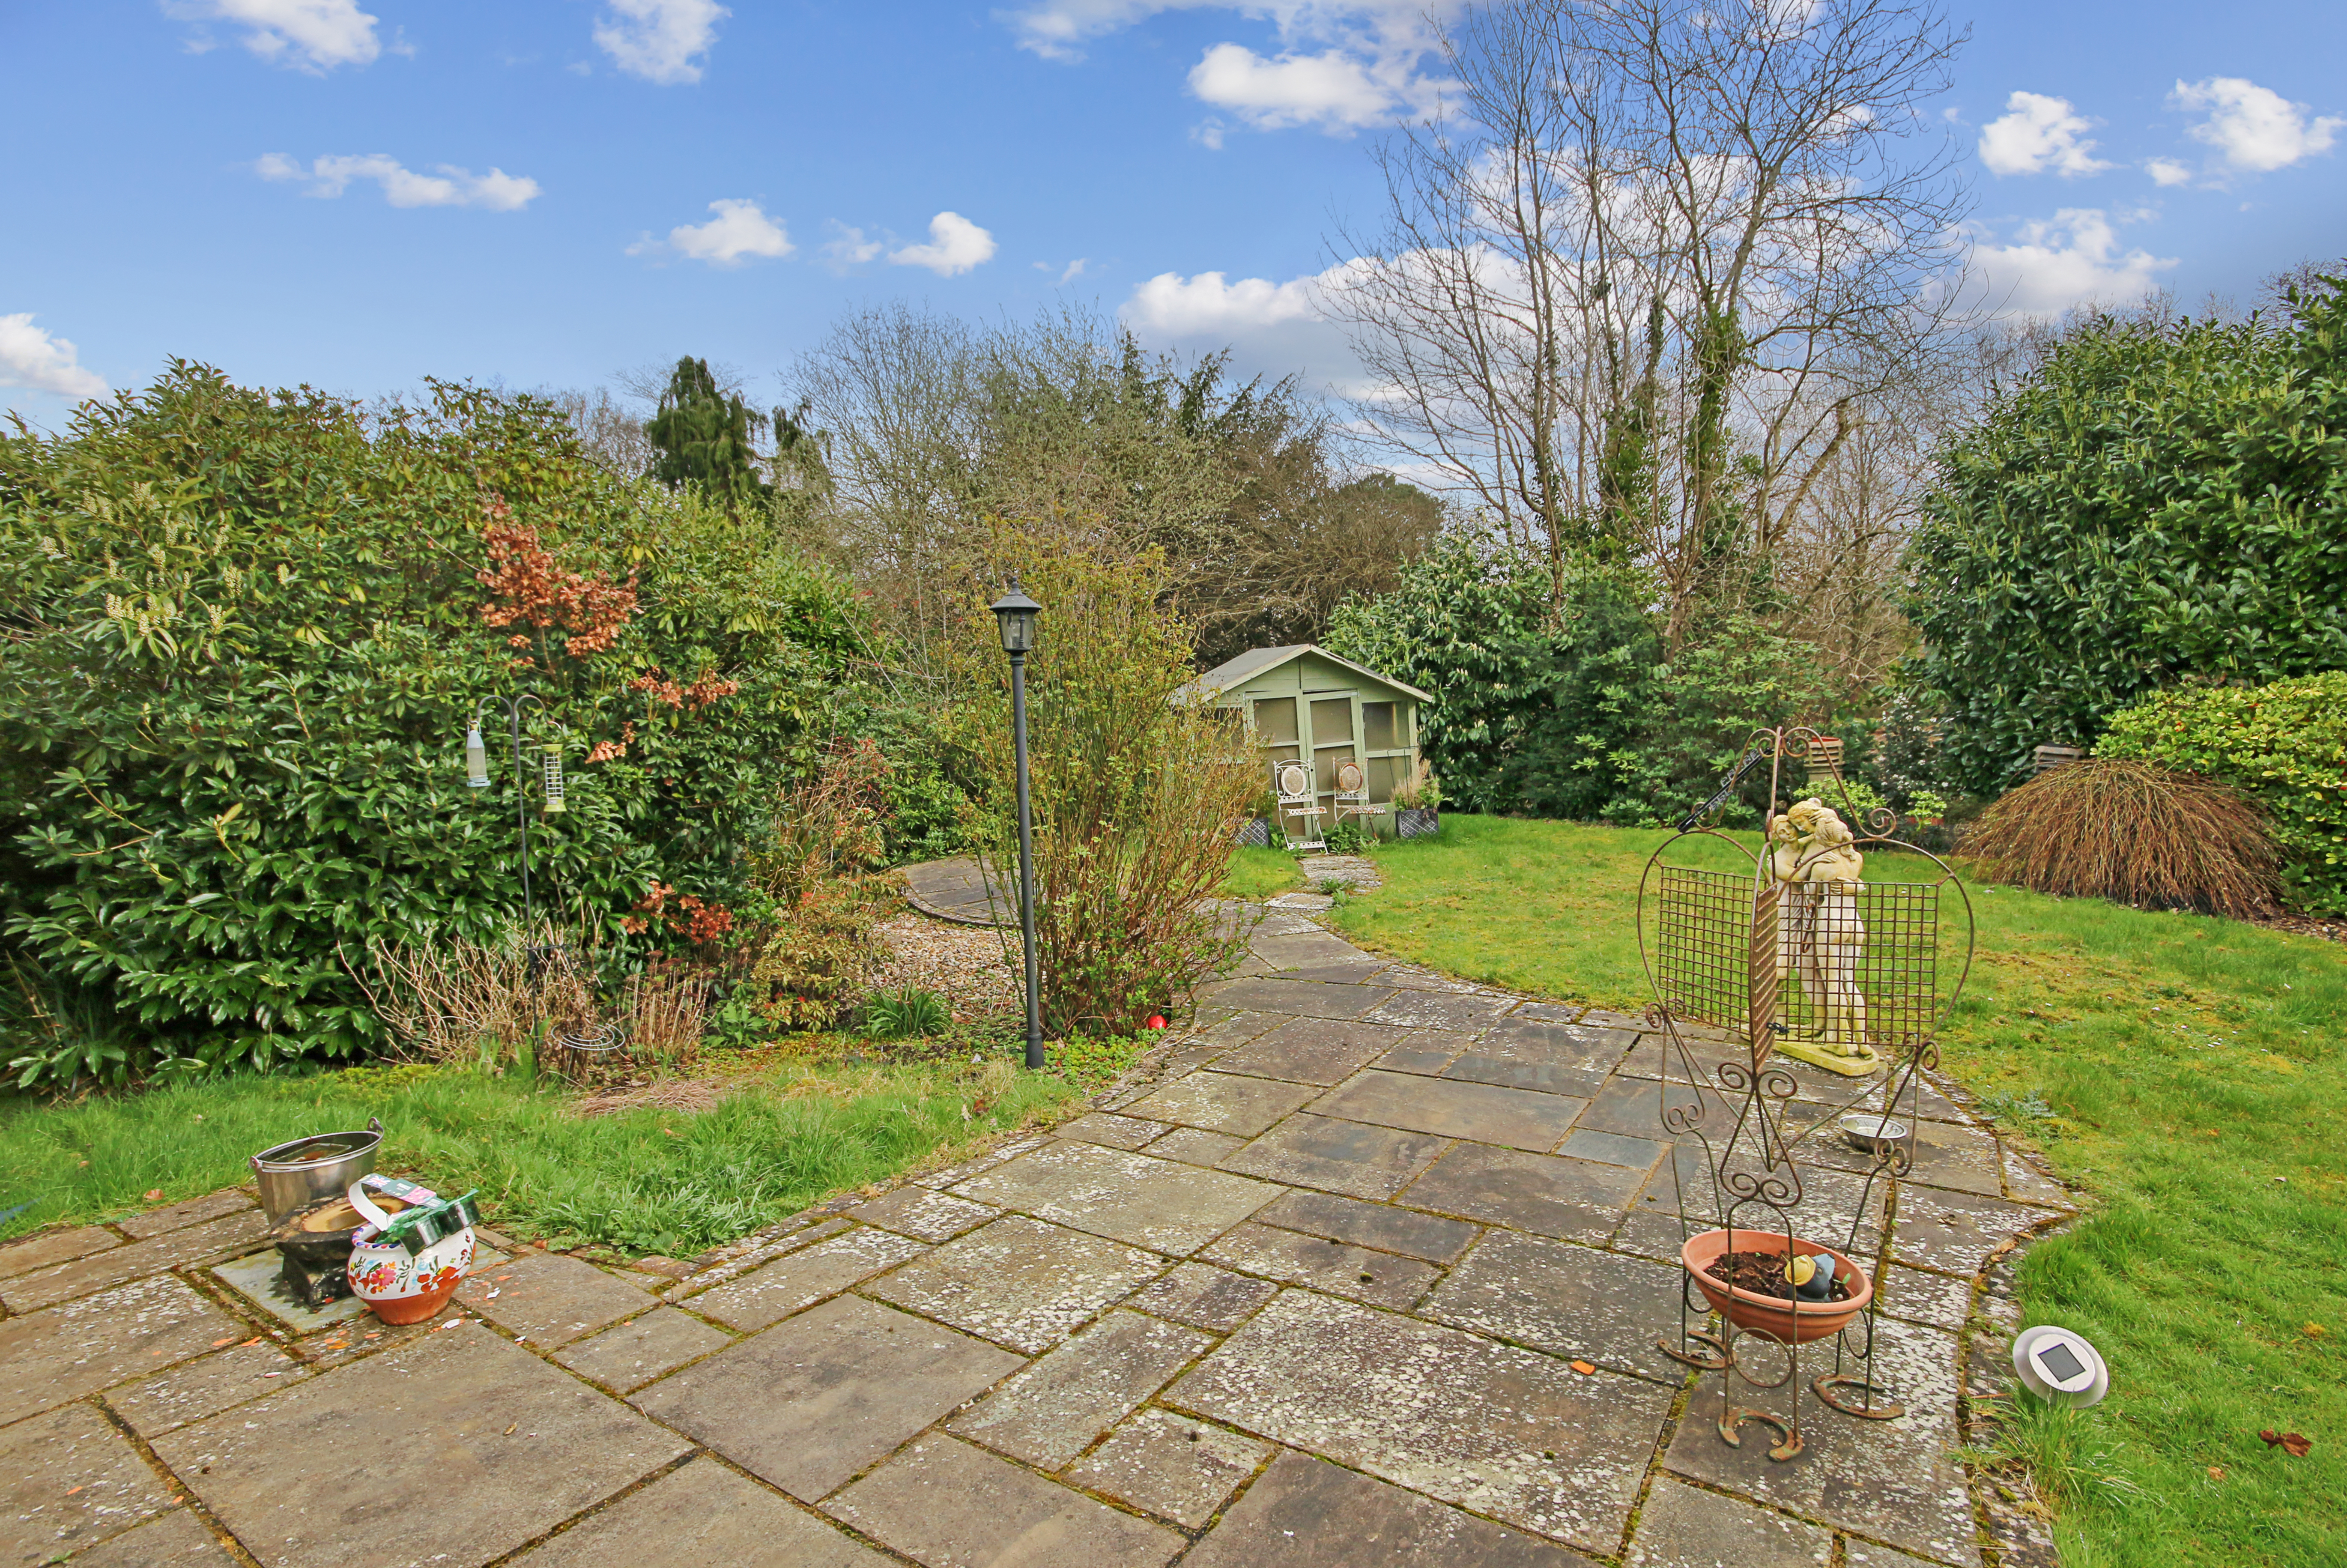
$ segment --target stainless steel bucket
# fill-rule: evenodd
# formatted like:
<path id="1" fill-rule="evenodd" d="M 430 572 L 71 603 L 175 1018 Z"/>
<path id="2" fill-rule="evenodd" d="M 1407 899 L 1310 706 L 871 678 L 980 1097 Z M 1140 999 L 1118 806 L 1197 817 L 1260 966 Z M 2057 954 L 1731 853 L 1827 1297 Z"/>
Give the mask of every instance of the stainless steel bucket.
<path id="1" fill-rule="evenodd" d="M 374 1171 L 383 1130 L 379 1120 L 371 1118 L 366 1130 L 317 1134 L 280 1143 L 251 1157 L 261 1204 L 272 1226 L 297 1209 L 323 1198 L 343 1193 L 353 1183 Z"/>

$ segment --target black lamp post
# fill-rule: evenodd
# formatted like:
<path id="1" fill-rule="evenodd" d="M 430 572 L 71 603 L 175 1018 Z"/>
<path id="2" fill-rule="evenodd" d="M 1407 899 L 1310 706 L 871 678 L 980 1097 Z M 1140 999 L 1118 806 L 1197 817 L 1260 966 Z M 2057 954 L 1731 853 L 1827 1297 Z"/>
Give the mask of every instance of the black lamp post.
<path id="1" fill-rule="evenodd" d="M 1024 960 L 1026 1022 L 1025 1066 L 1039 1070 L 1046 1064 L 1040 1029 L 1024 674 L 1026 657 L 1034 645 L 1040 605 L 1021 590 L 1015 574 L 1010 590 L 989 606 L 998 618 L 1001 644 L 1010 660 L 1020 857 L 1020 916 Z"/>
<path id="2" fill-rule="evenodd" d="M 516 696 L 496 696 L 481 699 L 466 739 L 467 786 L 477 790 L 489 787 L 487 748 L 480 726 L 481 715 L 491 702 L 501 702 L 508 709 L 514 759 L 517 812 L 521 845 L 522 887 L 525 909 L 525 941 L 532 928 L 529 842 L 528 829 L 527 793 L 523 787 L 521 712 L 526 705 L 535 703 L 543 712 L 547 704 L 534 693 L 525 692 Z M 547 743 L 544 769 L 547 814 L 561 814 L 565 808 L 559 741 Z"/>

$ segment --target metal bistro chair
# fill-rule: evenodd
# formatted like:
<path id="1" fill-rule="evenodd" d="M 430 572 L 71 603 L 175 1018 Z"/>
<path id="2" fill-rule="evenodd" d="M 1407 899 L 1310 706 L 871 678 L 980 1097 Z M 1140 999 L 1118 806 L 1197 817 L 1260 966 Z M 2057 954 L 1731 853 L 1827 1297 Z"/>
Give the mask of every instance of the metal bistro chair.
<path id="1" fill-rule="evenodd" d="M 1339 765 L 1337 775 L 1337 787 L 1333 794 L 1334 810 L 1332 821 L 1340 825 L 1348 816 L 1371 821 L 1381 815 L 1383 808 L 1371 803 L 1364 772 L 1357 762 L 1348 760 Z"/>
<path id="2" fill-rule="evenodd" d="M 1302 849 L 1325 850 L 1320 820 L 1328 810 L 1318 804 L 1310 768 L 1297 761 L 1286 761 L 1276 765 L 1274 778 L 1283 831 L 1287 832 L 1286 820 L 1291 817 L 1301 819 L 1303 829 L 1301 833 L 1287 833 L 1291 846 Z"/>

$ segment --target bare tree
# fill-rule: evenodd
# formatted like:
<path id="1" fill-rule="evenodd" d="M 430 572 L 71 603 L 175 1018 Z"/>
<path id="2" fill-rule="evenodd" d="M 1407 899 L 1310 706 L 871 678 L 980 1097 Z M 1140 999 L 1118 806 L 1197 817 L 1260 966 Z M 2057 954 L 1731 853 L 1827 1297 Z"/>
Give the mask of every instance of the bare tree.
<path id="1" fill-rule="evenodd" d="M 1860 405 L 1897 380 L 1940 332 L 1931 282 L 1956 261 L 1961 200 L 1948 144 L 1930 138 L 1917 107 L 1942 88 L 1958 41 L 1931 5 L 1889 0 L 1525 0 L 1472 10 L 1444 39 L 1460 115 L 1403 133 L 1384 152 L 1390 220 L 1332 292 L 1379 391 L 1360 411 L 1381 437 L 1439 473 L 1549 559 L 1609 541 L 1655 564 L 1672 595 L 1676 631 L 1688 604 L 1730 590 L 1737 563 L 1772 551 L 1855 427 Z"/>

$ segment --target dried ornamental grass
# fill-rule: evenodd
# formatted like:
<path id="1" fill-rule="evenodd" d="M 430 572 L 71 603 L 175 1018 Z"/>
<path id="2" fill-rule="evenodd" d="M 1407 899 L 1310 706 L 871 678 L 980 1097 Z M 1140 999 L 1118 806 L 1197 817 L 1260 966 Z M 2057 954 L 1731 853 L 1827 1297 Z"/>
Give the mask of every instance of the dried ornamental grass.
<path id="1" fill-rule="evenodd" d="M 1987 877 L 2059 896 L 2098 897 L 2135 906 L 2195 909 L 2244 918 L 2270 914 L 2278 904 L 2280 859 L 2262 815 L 2244 795 L 2203 777 L 2126 759 L 2096 757 L 2056 767 L 2001 797 L 1982 815 L 1963 845 Z"/>

